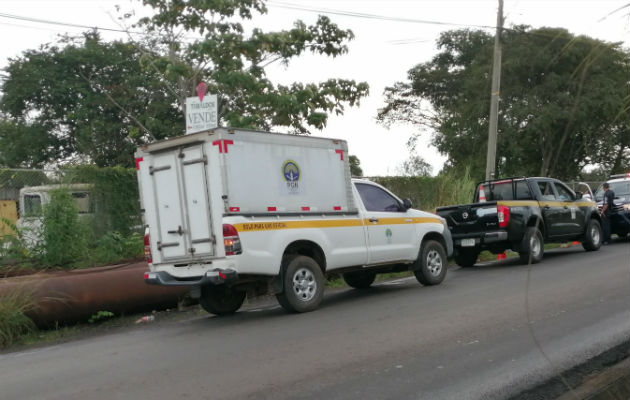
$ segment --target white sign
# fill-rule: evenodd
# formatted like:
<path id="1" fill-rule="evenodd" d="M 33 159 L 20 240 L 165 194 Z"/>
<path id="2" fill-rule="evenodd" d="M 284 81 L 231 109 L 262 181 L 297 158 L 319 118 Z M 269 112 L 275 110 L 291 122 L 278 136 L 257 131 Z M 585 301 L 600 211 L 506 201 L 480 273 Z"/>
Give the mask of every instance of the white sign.
<path id="1" fill-rule="evenodd" d="M 218 127 L 218 104 L 217 95 L 208 94 L 203 97 L 201 101 L 199 97 L 188 97 L 186 100 L 186 134 L 190 134 Z"/>

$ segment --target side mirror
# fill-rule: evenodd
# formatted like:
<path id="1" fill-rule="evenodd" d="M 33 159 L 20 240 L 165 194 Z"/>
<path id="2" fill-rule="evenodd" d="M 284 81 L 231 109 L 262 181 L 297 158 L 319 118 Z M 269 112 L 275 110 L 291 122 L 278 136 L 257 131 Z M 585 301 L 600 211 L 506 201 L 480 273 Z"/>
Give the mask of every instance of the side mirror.
<path id="1" fill-rule="evenodd" d="M 583 193 L 579 191 L 577 191 L 575 193 L 576 195 L 576 199 L 582 199 L 583 197 Z"/>
<path id="2" fill-rule="evenodd" d="M 411 208 L 412 208 L 412 203 L 410 199 L 406 198 L 403 201 L 403 207 L 405 211 Z"/>

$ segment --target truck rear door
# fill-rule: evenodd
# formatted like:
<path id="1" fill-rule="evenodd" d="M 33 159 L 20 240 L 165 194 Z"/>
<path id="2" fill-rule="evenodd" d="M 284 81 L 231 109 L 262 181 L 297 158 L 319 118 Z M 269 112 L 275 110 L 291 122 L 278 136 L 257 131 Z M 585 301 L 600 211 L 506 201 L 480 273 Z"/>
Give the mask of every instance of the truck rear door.
<path id="1" fill-rule="evenodd" d="M 191 261 L 196 258 L 214 255 L 215 251 L 211 217 L 210 211 L 209 190 L 205 167 L 208 162 L 201 144 L 190 146 L 154 154 L 151 158 L 149 170 L 152 179 L 156 215 L 158 224 L 157 229 L 152 228 L 152 234 L 157 234 L 157 246 L 162 256 L 162 261 Z"/>

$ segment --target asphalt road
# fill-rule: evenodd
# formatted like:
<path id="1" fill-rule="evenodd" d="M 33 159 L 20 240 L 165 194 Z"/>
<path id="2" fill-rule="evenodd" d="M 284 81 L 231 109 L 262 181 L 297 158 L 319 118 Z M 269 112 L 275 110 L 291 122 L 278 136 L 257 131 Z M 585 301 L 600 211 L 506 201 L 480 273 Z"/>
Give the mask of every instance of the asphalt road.
<path id="1" fill-rule="evenodd" d="M 500 399 L 509 397 L 629 338 L 630 334 L 630 242 L 624 241 L 587 254 L 579 247 L 548 252 L 542 263 L 528 268 L 511 260 L 468 269 L 451 268 L 443 285 L 422 288 L 412 277 L 379 285 L 367 290 L 338 290 L 328 293 L 321 308 L 313 313 L 288 315 L 271 302 L 254 303 L 231 318 L 202 317 L 144 325 L 121 332 L 28 351 L 0 355 L 0 399 L 359 399 Z"/>

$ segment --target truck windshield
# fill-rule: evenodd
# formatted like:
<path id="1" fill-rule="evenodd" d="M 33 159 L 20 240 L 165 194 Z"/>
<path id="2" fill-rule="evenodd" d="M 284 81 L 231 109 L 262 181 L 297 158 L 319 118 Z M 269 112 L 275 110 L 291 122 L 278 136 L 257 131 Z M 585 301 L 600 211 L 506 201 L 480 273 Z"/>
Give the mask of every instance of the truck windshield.
<path id="1" fill-rule="evenodd" d="M 623 181 L 621 182 L 609 182 L 610 188 L 614 193 L 616 197 L 623 197 L 627 198 L 630 197 L 630 181 Z M 595 194 L 596 200 L 601 202 L 603 199 L 604 192 L 602 186 L 600 185 Z"/>

